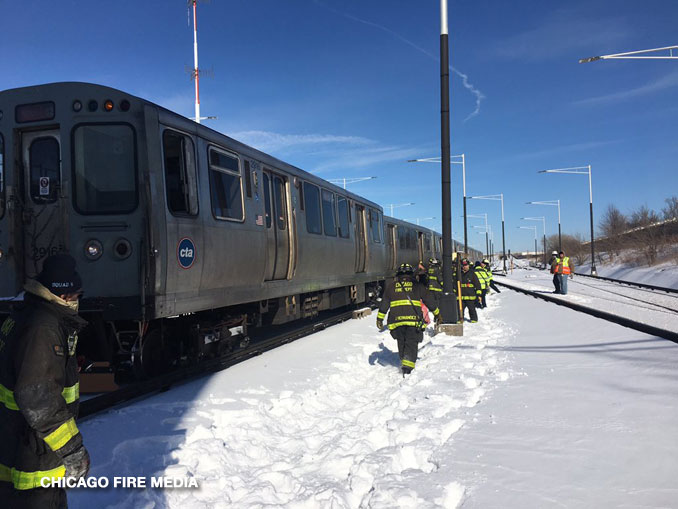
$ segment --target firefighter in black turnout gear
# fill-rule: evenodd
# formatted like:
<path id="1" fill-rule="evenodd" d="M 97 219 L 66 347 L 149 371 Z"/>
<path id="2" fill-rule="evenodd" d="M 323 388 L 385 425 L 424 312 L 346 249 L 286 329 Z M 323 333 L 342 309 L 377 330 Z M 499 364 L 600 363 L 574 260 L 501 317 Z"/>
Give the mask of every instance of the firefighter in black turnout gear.
<path id="1" fill-rule="evenodd" d="M 4 502 L 1 507 L 47 509 L 68 507 L 64 488 L 49 487 L 53 479 L 68 477 L 78 479 L 87 475 L 89 468 L 89 456 L 75 422 L 79 401 L 78 369 L 75 354 L 78 333 L 87 323 L 78 316 L 78 306 L 82 283 L 73 258 L 66 254 L 57 254 L 45 259 L 42 271 L 37 278 L 26 283 L 24 300 L 0 326 L 0 480 L 0 499 Z"/>
<path id="2" fill-rule="evenodd" d="M 461 291 L 461 298 L 463 306 L 460 322 L 463 321 L 463 310 L 468 309 L 471 323 L 476 323 L 478 319 L 476 308 L 476 303 L 480 304 L 482 293 L 482 287 L 477 275 L 474 270 L 470 270 L 471 266 L 469 260 L 465 258 L 461 260 L 461 272 L 459 276 Z"/>
<path id="3" fill-rule="evenodd" d="M 434 301 L 437 308 L 443 291 L 442 287 L 443 281 L 442 268 L 438 259 L 434 258 L 430 258 L 427 273 L 427 281 L 428 289 L 431 294 L 431 297 Z"/>
<path id="4" fill-rule="evenodd" d="M 397 271 L 396 277 L 387 287 L 379 307 L 376 324 L 380 331 L 383 327 L 383 322 L 388 311 L 388 326 L 391 335 L 397 342 L 403 375 L 408 374 L 414 369 L 418 352 L 418 343 L 423 339 L 423 331 L 426 327 L 421 306 L 422 301 L 433 313 L 437 321 L 439 316 L 439 310 L 431 298 L 425 286 L 416 281 L 413 267 L 408 264 L 401 264 Z"/>

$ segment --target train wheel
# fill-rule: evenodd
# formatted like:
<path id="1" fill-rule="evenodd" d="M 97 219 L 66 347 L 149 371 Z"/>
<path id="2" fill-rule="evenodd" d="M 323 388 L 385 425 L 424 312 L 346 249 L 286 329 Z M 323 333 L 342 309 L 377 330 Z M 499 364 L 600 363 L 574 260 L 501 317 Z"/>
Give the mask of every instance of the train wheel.
<path id="1" fill-rule="evenodd" d="M 170 364 L 167 359 L 166 351 L 164 345 L 161 329 L 154 329 L 147 334 L 141 342 L 141 347 L 135 352 L 133 365 L 137 379 L 147 379 L 164 373 L 169 370 Z"/>

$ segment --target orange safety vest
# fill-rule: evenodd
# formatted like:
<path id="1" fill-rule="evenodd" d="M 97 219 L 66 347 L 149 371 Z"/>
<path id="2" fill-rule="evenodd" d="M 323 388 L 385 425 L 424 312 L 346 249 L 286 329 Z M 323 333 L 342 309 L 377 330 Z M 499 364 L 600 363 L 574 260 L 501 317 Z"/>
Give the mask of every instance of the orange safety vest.
<path id="1" fill-rule="evenodd" d="M 569 264 L 569 257 L 564 257 L 561 261 L 560 257 L 556 259 L 556 265 L 555 274 L 562 274 L 567 275 L 571 274 L 571 270 Z"/>

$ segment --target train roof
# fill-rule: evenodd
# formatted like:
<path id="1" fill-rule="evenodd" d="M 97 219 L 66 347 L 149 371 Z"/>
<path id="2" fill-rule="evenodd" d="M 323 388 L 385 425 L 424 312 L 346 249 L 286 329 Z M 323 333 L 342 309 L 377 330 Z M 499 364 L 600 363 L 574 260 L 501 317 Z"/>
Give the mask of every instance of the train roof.
<path id="1" fill-rule="evenodd" d="M 43 89 L 72 90 L 78 87 L 96 90 L 105 93 L 125 96 L 157 108 L 160 118 L 171 118 L 181 123 L 183 130 L 217 142 L 219 138 L 226 138 L 231 146 L 235 147 L 236 150 L 263 163 L 288 172 L 295 176 L 320 185 L 379 210 L 383 212 L 383 207 L 374 202 L 334 184 L 316 175 L 274 157 L 207 126 L 200 124 L 184 116 L 156 103 L 113 87 L 92 83 L 75 81 L 73 82 L 58 82 L 8 89 L 0 92 L 0 96 L 15 93 L 23 95 L 28 101 L 32 100 L 30 92 L 35 91 L 35 101 L 44 100 L 44 94 L 39 93 Z"/>

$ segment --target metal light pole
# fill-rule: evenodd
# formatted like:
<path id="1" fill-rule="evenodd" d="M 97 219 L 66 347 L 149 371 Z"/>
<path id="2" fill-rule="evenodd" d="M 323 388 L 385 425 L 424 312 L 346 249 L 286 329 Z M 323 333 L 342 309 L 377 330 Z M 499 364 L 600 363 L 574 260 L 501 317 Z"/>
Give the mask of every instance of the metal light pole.
<path id="1" fill-rule="evenodd" d="M 442 195 L 443 277 L 443 294 L 440 300 L 440 312 L 441 324 L 439 328 L 447 334 L 454 335 L 463 335 L 463 324 L 456 324 L 459 320 L 456 297 L 453 291 L 452 262 L 451 200 L 450 159 L 450 134 L 449 65 L 448 18 L 447 0 L 441 0 L 440 61 L 441 91 L 441 173 Z"/>
<path id="2" fill-rule="evenodd" d="M 467 210 L 466 183 L 465 160 L 465 154 L 450 155 L 450 164 L 462 164 L 463 186 L 463 190 L 464 234 L 464 252 L 468 253 L 467 221 Z M 436 157 L 433 158 L 425 158 L 409 160 L 406 162 L 423 162 L 440 163 L 442 158 Z M 454 158 L 461 158 L 461 161 L 455 161 Z"/>
<path id="3" fill-rule="evenodd" d="M 591 246 L 591 275 L 597 275 L 595 260 L 594 237 L 593 206 L 592 189 L 591 164 L 585 166 L 565 168 L 542 170 L 537 173 L 564 173 L 571 174 L 588 175 L 589 182 L 590 202 L 590 224 Z M 580 171 L 585 170 L 587 171 Z"/>
<path id="4" fill-rule="evenodd" d="M 674 50 L 678 50 L 678 46 L 671 46 L 659 48 L 651 49 L 606 55 L 584 58 L 579 60 L 579 63 L 586 63 L 606 59 L 678 59 L 678 56 L 674 56 Z M 652 53 L 659 52 L 661 51 L 668 51 L 670 55 L 652 55 Z"/>
<path id="5" fill-rule="evenodd" d="M 390 207 L 390 216 L 393 217 L 394 217 L 393 212 L 395 208 L 397 208 L 405 206 L 415 205 L 415 203 L 411 202 L 407 202 L 409 203 L 395 204 L 391 204 L 384 206 L 386 207 Z"/>
<path id="6" fill-rule="evenodd" d="M 534 234 L 535 257 L 535 267 L 536 267 L 538 263 L 537 244 L 537 227 L 535 226 L 518 226 L 519 229 L 528 229 L 533 230 Z"/>
<path id="7" fill-rule="evenodd" d="M 368 180 L 374 179 L 378 178 L 375 176 L 372 176 L 368 177 L 362 177 L 348 178 L 332 179 L 328 181 L 337 184 L 341 183 L 343 184 L 343 188 L 346 189 L 346 185 Z"/>
<path id="8" fill-rule="evenodd" d="M 416 225 L 420 225 L 420 221 L 430 220 L 434 220 L 438 218 L 434 217 L 425 217 L 423 218 L 407 218 L 403 220 L 408 221 L 416 221 Z"/>
<path id="9" fill-rule="evenodd" d="M 503 264 L 503 269 L 506 274 L 506 260 L 505 237 L 505 225 L 504 208 L 504 204 L 503 193 L 495 195 L 477 196 L 472 196 L 468 199 L 481 199 L 490 200 L 501 201 L 502 232 L 502 242 Z"/>
<path id="10" fill-rule="evenodd" d="M 561 217 L 560 200 L 550 200 L 548 201 L 538 201 L 526 202 L 527 204 L 542 205 L 557 206 L 558 210 L 558 225 L 559 247 L 559 251 L 563 250 L 562 249 L 561 223 Z"/>
<path id="11" fill-rule="evenodd" d="M 542 221 L 543 223 L 543 259 L 544 267 L 546 264 L 546 238 L 545 234 L 546 230 L 545 217 L 543 216 L 539 216 L 541 217 L 528 217 L 520 218 L 524 220 L 538 221 Z"/>

